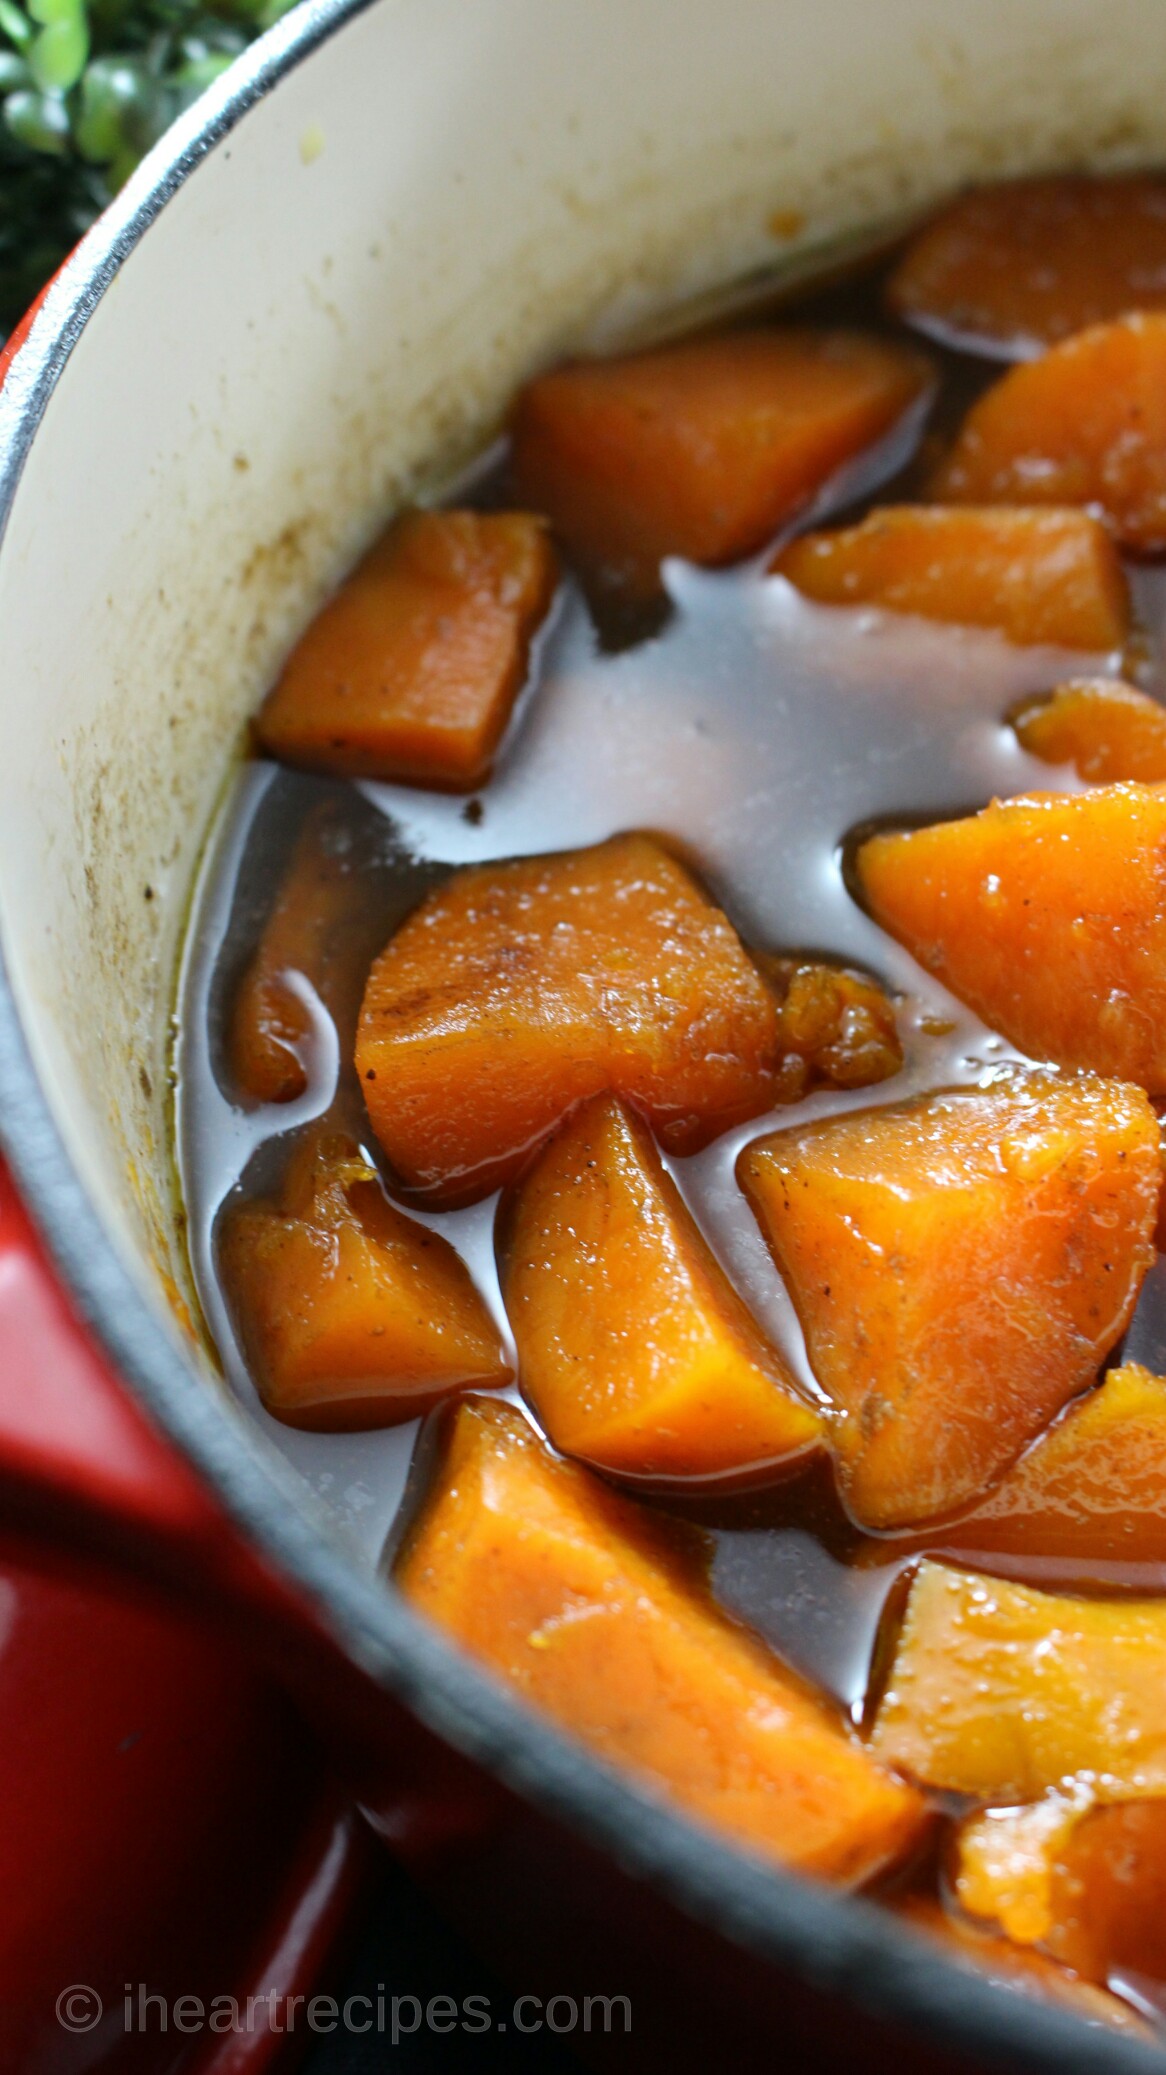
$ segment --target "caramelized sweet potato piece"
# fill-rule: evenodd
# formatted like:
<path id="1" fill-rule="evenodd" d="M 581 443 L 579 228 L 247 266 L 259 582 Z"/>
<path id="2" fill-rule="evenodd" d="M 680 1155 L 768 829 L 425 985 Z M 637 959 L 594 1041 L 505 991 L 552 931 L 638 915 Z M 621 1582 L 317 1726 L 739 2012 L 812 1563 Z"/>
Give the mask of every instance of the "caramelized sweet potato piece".
<path id="1" fill-rule="evenodd" d="M 892 1003 L 876 981 L 854 971 L 770 954 L 758 960 L 780 998 L 779 1049 L 774 1102 L 797 1101 L 818 1084 L 850 1089 L 876 1084 L 898 1073 L 903 1064 L 903 1051 Z"/>
<path id="2" fill-rule="evenodd" d="M 287 763 L 343 775 L 393 780 L 450 790 L 473 790 L 485 779 L 527 669 L 530 641 L 553 596 L 557 564 L 541 519 L 523 512 L 432 511 L 407 513 L 392 526 L 299 640 L 258 716 L 256 731 L 261 747 Z"/>
<path id="3" fill-rule="evenodd" d="M 638 1511 L 582 1468 L 554 1459 L 515 1407 L 471 1399 L 458 1407 L 439 1480 L 397 1566 L 398 1581 L 408 1598 L 528 1700 L 609 1761 L 624 1766 L 697 1818 L 783 1865 L 849 1882 L 862 1881 L 904 1853 L 928 1822 L 921 1798 L 878 1766 L 835 1717 L 767 1652 L 713 1608 L 664 1545 L 653 1543 Z"/>
<path id="4" fill-rule="evenodd" d="M 1129 629 L 1129 594 L 1116 550 L 1100 522 L 1077 510 L 890 506 L 876 508 L 860 525 L 838 531 L 806 534 L 782 549 L 770 568 L 821 605 L 870 606 L 952 623 L 997 629 L 1016 645 L 1050 644 L 1083 651 L 1108 652 L 1123 644 Z"/>
<path id="5" fill-rule="evenodd" d="M 1166 1599 L 1112 1600 L 1064 1597 L 924 1561 L 912 1585 L 897 1649 L 873 1730 L 872 1744 L 879 1757 L 931 1786 L 996 1804 L 1034 1800 L 1063 1783 L 1084 1777 L 1105 1800 L 1166 1797 Z"/>
<path id="6" fill-rule="evenodd" d="M 1057 688 L 1050 697 L 1028 701 L 1011 715 L 1012 724 L 1024 749 L 1049 764 L 1074 764 L 1079 776 L 1093 785 L 1130 781 L 1154 783 L 1166 780 L 1166 709 L 1156 700 L 1116 679 L 1076 680 Z"/>
<path id="7" fill-rule="evenodd" d="M 1085 1978 L 1104 1983 L 1116 1974 L 1166 1982 L 1166 1799 L 1090 1808 L 1055 1795 L 1037 1803 L 985 1812 L 964 1822 L 958 1834 L 954 1886 L 959 1904 L 973 1916 L 998 1924 L 1007 1937 L 1042 1948 Z"/>
<path id="8" fill-rule="evenodd" d="M 1107 2026 L 1152 2041 L 1152 2029 L 1131 2007 L 1092 1983 L 1083 1981 L 1041 1953 L 984 1932 L 948 1914 L 936 1900 L 913 1895 L 893 1904 L 896 1914 L 941 1946 L 947 1959 L 987 1975 L 995 1985 L 1070 2009 L 1088 2023 Z"/>
<path id="9" fill-rule="evenodd" d="M 304 1053 L 311 1033 L 311 1014 L 288 976 L 298 974 L 310 984 L 345 1036 L 354 1024 L 368 963 L 375 949 L 376 922 L 361 899 L 360 856 L 332 803 L 323 803 L 308 814 L 255 951 L 242 974 L 234 994 L 225 1038 L 228 1063 L 234 1083 L 255 1101 L 281 1103 L 302 1096 L 309 1082 Z"/>
<path id="10" fill-rule="evenodd" d="M 940 1554 L 1054 1559 L 1084 1585 L 1105 1574 L 1108 1582 L 1121 1583 L 1122 1573 L 1154 1577 L 1166 1563 L 1166 1380 L 1134 1364 L 1110 1372 L 1099 1387 L 1068 1407 L 1056 1424 L 1030 1447 L 994 1491 L 968 1513 L 926 1538 L 926 1545 Z M 889 1551 L 881 1544 L 875 1561 L 885 1561 Z"/>
<path id="11" fill-rule="evenodd" d="M 1099 1080 L 1034 1073 L 1013 1075 L 989 1088 L 941 1094 L 776 1132 L 745 1148 L 737 1171 L 799 1311 L 815 1376 L 841 1413 L 835 1431 L 840 1481 L 848 1508 L 858 1523 L 882 1529 L 943 1515 L 986 1490 L 1071 1397 L 1086 1386 L 1128 1322 L 1142 1277 L 1153 1259 L 1152 1238 L 1161 1183 L 1156 1119 L 1140 1090 Z"/>
<path id="12" fill-rule="evenodd" d="M 766 1342 L 699 1232 L 644 1125 L 612 1097 L 599 1097 L 570 1117 L 518 1189 L 504 1219 L 502 1290 L 517 1343 L 521 1384 L 554 1446 L 613 1473 L 655 1478 L 707 1477 L 754 1470 L 801 1456 L 821 1440 L 821 1421 L 803 1398 L 777 1351 Z"/>
<path id="13" fill-rule="evenodd" d="M 805 506 L 835 471 L 881 437 L 930 386 L 931 366 L 913 349 L 859 332 L 790 329 L 750 330 L 692 340 L 621 358 L 576 363 L 537 378 L 521 393 L 512 419 L 513 469 L 522 499 L 548 514 L 560 538 L 579 561 L 638 595 L 657 590 L 661 558 L 674 554 L 702 564 L 721 565 L 748 555 Z"/>
<path id="14" fill-rule="evenodd" d="M 967 819 L 906 833 L 876 835 L 860 846 L 855 863 L 859 884 L 873 916 L 929 970 L 994 1028 L 1029 1055 L 1136 1081 L 1152 1094 L 1166 1094 L 1166 787 L 1129 783 L 1074 796 L 1038 794 L 998 803 Z"/>
<path id="15" fill-rule="evenodd" d="M 415 1417 L 447 1394 L 468 1385 L 504 1384 L 512 1378 L 497 1329 L 460 1258 L 448 1242 L 396 1209 L 353 1139 L 322 1129 L 296 1150 L 279 1199 L 249 1201 L 227 1212 L 218 1245 L 222 1282 L 266 1410 L 288 1424 L 325 1431 L 386 1427 Z"/>
<path id="16" fill-rule="evenodd" d="M 1090 328 L 1050 349 L 1041 359 L 1011 370 L 973 406 L 953 447 L 931 483 L 935 501 L 968 504 L 1087 505 L 1096 509 L 1122 543 L 1142 553 L 1166 548 L 1166 314 L 1135 315 Z"/>
<path id="17" fill-rule="evenodd" d="M 1156 176 L 1139 173 L 1116 176 L 1065 175 L 1009 182 L 959 198 L 913 239 L 888 284 L 887 301 L 893 312 L 927 332 L 976 344 L 1009 357 L 1026 358 L 1082 329 L 1133 311 L 1166 308 L 1166 182 Z"/>
<path id="18" fill-rule="evenodd" d="M 584 850 L 462 870 L 422 904 L 372 966 L 359 1023 L 356 1059 L 373 1127 L 403 1183 L 444 1203 L 470 1200 L 515 1177 L 543 1136 L 575 1103 L 610 1088 L 635 1104 L 670 1148 L 691 1151 L 729 1125 L 769 1106 L 779 1032 L 777 1003 L 729 922 L 683 865 L 651 838 L 633 833 Z"/>

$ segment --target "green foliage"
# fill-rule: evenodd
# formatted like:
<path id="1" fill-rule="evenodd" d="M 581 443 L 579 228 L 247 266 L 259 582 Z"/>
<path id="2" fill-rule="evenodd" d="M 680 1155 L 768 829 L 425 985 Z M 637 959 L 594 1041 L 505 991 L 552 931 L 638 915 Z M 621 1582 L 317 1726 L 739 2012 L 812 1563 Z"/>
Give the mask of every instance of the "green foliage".
<path id="1" fill-rule="evenodd" d="M 8 329 L 169 123 L 217 77 L 252 38 L 286 10 L 289 0 L 117 0 L 0 0 L 0 331 Z"/>

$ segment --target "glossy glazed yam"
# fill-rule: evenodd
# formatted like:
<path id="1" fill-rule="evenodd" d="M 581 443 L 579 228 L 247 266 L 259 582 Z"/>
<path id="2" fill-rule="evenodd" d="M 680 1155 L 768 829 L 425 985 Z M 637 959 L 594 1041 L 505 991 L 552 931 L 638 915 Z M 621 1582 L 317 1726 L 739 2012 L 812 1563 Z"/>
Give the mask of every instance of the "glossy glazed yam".
<path id="1" fill-rule="evenodd" d="M 994 1985 L 1070 2009 L 1087 2023 L 1106 2026 L 1152 2042 L 1153 2029 L 1128 2005 L 1098 1986 L 1078 1978 L 1039 1951 L 984 1932 L 948 1913 L 934 1899 L 911 1896 L 892 1903 L 895 1913 L 917 1930 L 937 1943 L 951 1962 L 987 1975 Z"/>
<path id="2" fill-rule="evenodd" d="M 1135 310 L 1166 307 L 1166 182 L 1157 176 L 1139 173 L 1112 177 L 1069 175 L 1010 182 L 960 197 L 913 239 L 888 283 L 887 300 L 892 312 L 943 339 L 956 339 L 1008 357 L 1026 358 L 1078 331 Z"/>
<path id="3" fill-rule="evenodd" d="M 1092 327 L 1052 348 L 1038 360 L 1011 370 L 973 406 L 950 452 L 931 482 L 930 493 L 937 502 L 972 504 L 1085 505 L 1096 509 L 1124 545 L 1147 554 L 1166 548 L 1166 314 L 1148 314 Z"/>
<path id="4" fill-rule="evenodd" d="M 502 1385 L 513 1379 L 496 1326 L 460 1258 L 446 1240 L 396 1210 L 353 1139 L 324 1129 L 298 1148 L 278 1199 L 250 1201 L 226 1213 L 218 1243 L 220 1272 L 234 1319 L 265 1409 L 287 1424 L 321 1430 L 370 1429 L 411 1420 L 451 1392 L 469 1385 Z"/>
<path id="5" fill-rule="evenodd" d="M 1093 785 L 1130 781 L 1153 783 L 1166 781 L 1166 709 L 1157 700 L 1116 679 L 1072 681 L 1058 688 L 1050 697 L 1029 701 L 1010 716 L 1023 749 L 1051 765 L 1073 764 L 1079 776 Z"/>
<path id="6" fill-rule="evenodd" d="M 1106 1800 L 1166 1797 L 1166 1598 L 1109 1600 L 1056 1595 L 925 1560 L 914 1578 L 887 1686 L 874 1725 L 871 1745 L 880 1758 L 930 1786 L 997 1804 L 1035 1800 L 1064 1783 L 1083 1778 Z"/>
<path id="7" fill-rule="evenodd" d="M 919 1837 L 929 1820 L 920 1796 L 880 1768 L 831 1713 L 768 1653 L 716 1610 L 665 1545 L 649 1540 L 643 1514 L 586 1470 L 554 1458 L 513 1405 L 471 1399 L 459 1406 L 435 1487 L 397 1566 L 397 1581 L 411 1602 L 516 1691 L 600 1755 L 736 1841 L 784 1865 L 848 1882 L 863 1881 L 897 1858 Z"/>
<path id="8" fill-rule="evenodd" d="M 1134 1364 L 1110 1372 L 1099 1387 L 1068 1407 L 1053 1427 L 1037 1439 L 998 1486 L 975 1508 L 930 1537 L 928 1545 L 947 1554 L 1053 1559 L 1082 1584 L 1102 1578 L 1111 1587 L 1133 1576 L 1146 1591 L 1166 1562 L 1166 1380 Z"/>
<path id="9" fill-rule="evenodd" d="M 1070 1398 L 1086 1386 L 1128 1322 L 1142 1278 L 1154 1257 L 1152 1241 L 1161 1184 L 1157 1121 L 1141 1090 L 1114 1083 L 1036 1073 L 1009 1076 L 989 1088 L 944 1093 L 777 1132 L 745 1148 L 737 1171 L 798 1310 L 815 1376 L 841 1414 L 834 1431 L 840 1483 L 848 1509 L 860 1524 L 883 1529 L 944 1515 L 986 1491 Z"/>
<path id="10" fill-rule="evenodd" d="M 804 1400 L 779 1353 L 766 1341 L 712 1254 L 666 1172 L 647 1128 L 612 1097 L 601 1097 L 579 1109 L 553 1138 L 506 1208 L 501 1249 L 503 1294 L 516 1340 L 521 1385 L 554 1447 L 612 1473 L 651 1478 L 708 1478 L 749 1471 L 802 1457 L 821 1441 L 821 1420 Z"/>
<path id="11" fill-rule="evenodd" d="M 635 1103 L 667 1145 L 683 1153 L 769 1105 L 779 1032 L 777 1003 L 729 922 L 686 868 L 649 836 L 627 834 L 589 849 L 461 870 L 427 899 L 388 944 L 370 973 L 359 1024 L 356 1059 L 372 1123 L 393 1167 L 408 1187 L 444 1203 L 470 1200 L 515 1177 L 549 1129 L 579 1101 L 609 1089 Z"/>
<path id="12" fill-rule="evenodd" d="M 963 625 L 997 629 L 1017 646 L 1046 644 L 1092 652 L 1111 652 L 1125 641 L 1129 628 L 1129 592 L 1114 544 L 1100 523 L 1083 512 L 994 507 L 880 506 L 854 528 L 806 534 L 784 548 L 770 567 L 816 603 L 837 606 L 868 606 Z"/>
<path id="13" fill-rule="evenodd" d="M 993 804 L 971 818 L 910 832 L 876 835 L 861 846 L 854 861 L 859 887 L 874 918 L 984 1021 L 1029 1055 L 1138 1082 L 1153 1095 L 1166 1091 L 1166 787 L 1129 783 L 1073 796 L 1038 794 Z"/>
<path id="14" fill-rule="evenodd" d="M 882 1082 L 902 1069 L 904 1055 L 893 1005 L 881 987 L 868 976 L 844 969 L 769 954 L 758 960 L 780 999 L 779 1052 L 774 1100 L 794 1102 L 819 1085 L 853 1089 Z"/>
<path id="15" fill-rule="evenodd" d="M 541 519 L 522 513 L 410 512 L 396 522 L 310 626 L 291 654 L 255 725 L 260 746 L 285 762 L 316 770 L 458 790 L 476 789 L 485 779 L 527 669 L 531 639 L 549 606 L 557 576 L 555 556 Z"/>
<path id="16" fill-rule="evenodd" d="M 1166 1800 L 1136 1801 L 1100 1808 L 1054 1795 L 1040 1802 L 982 1813 L 959 1826 L 953 1879 L 957 1901 L 971 1915 L 992 1923 L 1017 1942 L 1036 1944 L 1088 1980 L 1104 1983 L 1116 1974 L 1166 1982 Z"/>
<path id="17" fill-rule="evenodd" d="M 281 1103 L 300 1097 L 308 1087 L 308 1061 L 313 1029 L 312 1013 L 297 984 L 306 981 L 336 1022 L 342 1043 L 354 1024 L 368 963 L 376 947 L 377 926 L 362 896 L 362 855 L 333 803 L 325 802 L 308 814 L 253 955 L 245 966 L 231 1003 L 225 1038 L 228 1065 L 234 1085 L 255 1101 Z"/>
<path id="18" fill-rule="evenodd" d="M 930 363 L 911 348 L 862 333 L 790 328 L 742 331 L 701 338 L 622 358 L 577 363 L 537 378 L 521 392 L 511 421 L 513 470 L 522 500 L 547 513 L 560 539 L 583 565 L 642 595 L 658 589 L 661 558 L 674 554 L 702 564 L 723 565 L 751 553 L 807 504 L 835 471 L 885 434 L 932 383 Z"/>

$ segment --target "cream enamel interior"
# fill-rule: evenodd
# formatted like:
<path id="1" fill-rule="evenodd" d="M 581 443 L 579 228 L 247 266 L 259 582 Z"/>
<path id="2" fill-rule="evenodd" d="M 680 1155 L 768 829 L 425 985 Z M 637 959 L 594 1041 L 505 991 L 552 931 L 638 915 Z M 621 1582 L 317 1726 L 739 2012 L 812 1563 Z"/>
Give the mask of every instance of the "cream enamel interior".
<path id="1" fill-rule="evenodd" d="M 192 872 L 244 726 L 293 635 L 393 505 L 456 469 L 490 434 L 513 387 L 533 365 L 753 276 L 786 270 L 833 240 L 899 217 L 967 179 L 1068 164 L 1123 163 L 1166 156 L 1166 41 L 1156 0 L 980 0 L 976 7 L 923 0 L 489 0 L 377 0 L 296 67 L 199 163 L 127 260 L 79 336 L 31 447 L 0 554 L 5 757 L 0 762 L 0 928 L 21 1013 L 67 1147 L 113 1234 L 161 1308 L 188 1282 L 168 1148 L 168 1049 L 174 975 Z M 0 442 L 17 440 L 28 395 L 19 359 L 0 403 Z M 147 163 L 89 249 L 113 238 L 158 170 Z M 71 291 L 68 272 L 40 321 L 50 326 Z"/>

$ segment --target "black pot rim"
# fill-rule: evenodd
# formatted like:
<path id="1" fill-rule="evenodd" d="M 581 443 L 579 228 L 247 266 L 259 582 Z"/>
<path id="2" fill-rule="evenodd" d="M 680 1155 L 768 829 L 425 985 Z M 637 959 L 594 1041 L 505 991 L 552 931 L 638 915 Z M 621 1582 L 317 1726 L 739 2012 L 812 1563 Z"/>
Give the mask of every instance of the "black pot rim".
<path id="1" fill-rule="evenodd" d="M 74 1166 L 50 1110 L 8 979 L 0 964 L 0 1143 L 57 1270 L 84 1322 L 147 1413 L 195 1466 L 245 1534 L 315 1608 L 323 1626 L 352 1661 L 452 1746 L 502 1779 L 510 1789 L 586 1837 L 699 1921 L 858 2008 L 985 2061 L 1002 2057 L 1010 2069 L 1090 2075 L 1166 2067 L 1166 2054 L 1057 2008 L 996 1988 L 871 1903 L 764 1865 L 642 1794 L 515 1700 L 412 1613 L 401 1597 L 348 1565 L 314 1528 L 271 1459 L 248 1442 L 152 1310 L 124 1264 Z M 376 0 L 307 0 L 250 49 L 151 154 L 145 173 L 94 227 L 51 291 L 13 365 L 20 420 L 0 453 L 0 550 L 27 457 L 69 354 L 119 270 L 171 198 L 262 97 Z"/>

